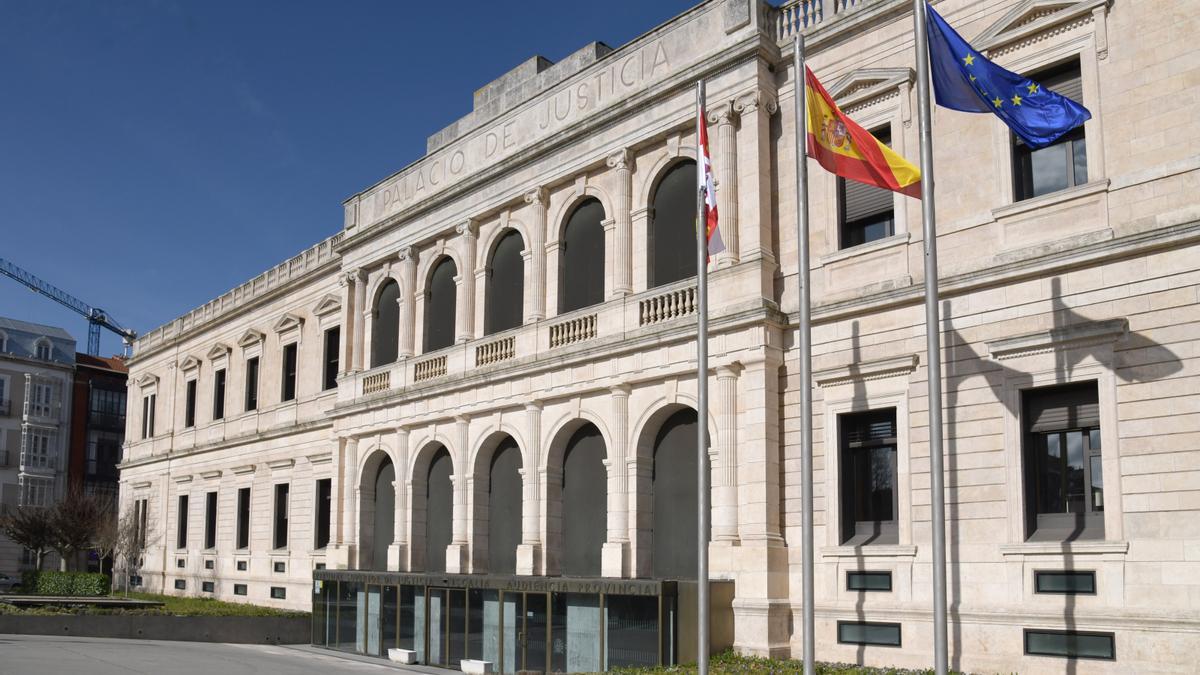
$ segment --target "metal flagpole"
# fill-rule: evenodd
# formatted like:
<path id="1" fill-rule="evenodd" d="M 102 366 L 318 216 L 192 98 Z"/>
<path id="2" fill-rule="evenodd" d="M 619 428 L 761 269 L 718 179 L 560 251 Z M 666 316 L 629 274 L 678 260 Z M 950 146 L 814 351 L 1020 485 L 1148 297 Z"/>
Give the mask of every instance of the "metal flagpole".
<path id="1" fill-rule="evenodd" d="M 946 675 L 948 666 L 944 475 L 943 465 L 940 324 L 938 301 L 936 241 L 929 68 L 925 8 L 925 0 L 913 0 L 917 78 L 923 235 L 924 243 L 925 305 L 926 319 L 930 470 L 934 613 L 934 662 L 936 675 Z"/>
<path id="2" fill-rule="evenodd" d="M 797 32 L 793 46 L 795 102 L 797 232 L 799 296 L 798 327 L 801 440 L 802 525 L 803 661 L 805 675 L 813 675 L 815 671 L 814 554 L 813 519 L 812 432 L 810 273 L 809 258 L 806 132 L 807 107 L 803 36 Z"/>
<path id="3" fill-rule="evenodd" d="M 707 228 L 705 188 L 701 185 L 697 192 L 697 220 L 696 233 L 698 286 L 697 290 L 698 312 L 697 345 L 697 403 L 698 407 L 697 442 L 698 466 L 698 513 L 697 520 L 698 542 L 698 597 L 697 663 L 699 675 L 708 675 L 709 615 L 708 555 L 709 505 L 707 434 L 708 409 L 707 290 Z M 705 85 L 701 80 L 697 85 L 697 171 L 705 172 L 700 134 L 704 124 Z"/>

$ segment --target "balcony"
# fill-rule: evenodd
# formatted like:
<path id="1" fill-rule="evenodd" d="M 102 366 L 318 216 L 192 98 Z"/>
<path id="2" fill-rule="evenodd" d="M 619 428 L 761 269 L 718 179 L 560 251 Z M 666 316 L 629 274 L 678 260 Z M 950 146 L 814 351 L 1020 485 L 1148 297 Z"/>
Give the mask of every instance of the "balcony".
<path id="1" fill-rule="evenodd" d="M 340 399 L 344 402 L 361 396 L 374 396 L 407 386 L 422 386 L 471 372 L 501 367 L 517 361 L 552 357 L 607 340 L 619 340 L 644 331 L 658 331 L 695 316 L 698 309 L 695 278 L 675 283 L 589 307 L 503 332 L 454 345 L 438 351 L 409 357 L 352 375 L 352 385 L 343 389 Z"/>
<path id="2" fill-rule="evenodd" d="M 806 29 L 831 21 L 839 16 L 866 4 L 870 4 L 872 0 L 788 0 L 779 6 L 769 10 L 773 19 L 776 38 L 781 42 L 791 42 L 794 35 Z"/>

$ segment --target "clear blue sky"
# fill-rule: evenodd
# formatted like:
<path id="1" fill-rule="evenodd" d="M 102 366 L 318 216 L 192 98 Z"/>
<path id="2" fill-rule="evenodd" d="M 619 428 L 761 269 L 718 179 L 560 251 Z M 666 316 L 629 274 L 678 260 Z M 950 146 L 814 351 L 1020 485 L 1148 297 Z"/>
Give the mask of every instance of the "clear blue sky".
<path id="1" fill-rule="evenodd" d="M 190 0 L 3 0 L 0 9 L 0 254 L 142 333 L 160 325 L 336 232 L 342 225 L 341 201 L 423 155 L 426 137 L 470 111 L 473 91 L 535 53 L 556 61 L 594 39 L 617 47 L 695 4 L 698 0 L 519 1 L 506 3 L 357 0 L 341 2 Z M 0 275 L 0 315 L 60 326 L 76 337 L 80 352 L 86 348 L 85 320 Z M 105 331 L 101 354 L 120 353 L 120 340 Z"/>

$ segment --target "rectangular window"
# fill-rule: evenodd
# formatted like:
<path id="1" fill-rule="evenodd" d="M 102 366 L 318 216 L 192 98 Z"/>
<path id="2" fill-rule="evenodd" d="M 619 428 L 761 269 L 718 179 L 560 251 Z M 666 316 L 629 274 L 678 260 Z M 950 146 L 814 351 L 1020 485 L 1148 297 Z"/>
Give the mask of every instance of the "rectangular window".
<path id="1" fill-rule="evenodd" d="M 213 491 L 206 494 L 204 546 L 207 549 L 212 549 L 216 547 L 216 537 L 218 496 L 217 492 Z"/>
<path id="2" fill-rule="evenodd" d="M 179 495 L 178 499 L 177 516 L 178 520 L 177 525 L 177 540 L 176 547 L 179 549 L 186 549 L 187 545 L 188 505 L 188 495 Z"/>
<path id="3" fill-rule="evenodd" d="M 274 500 L 274 517 L 273 540 L 275 549 L 287 548 L 288 542 L 288 515 L 290 484 L 284 483 L 275 485 Z"/>
<path id="4" fill-rule="evenodd" d="M 143 439 L 152 438 L 154 435 L 154 423 L 156 396 L 154 393 L 143 397 L 142 426 L 141 430 Z"/>
<path id="5" fill-rule="evenodd" d="M 215 569 L 215 561 L 212 559 L 206 559 L 204 562 L 204 569 L 209 570 Z"/>
<path id="6" fill-rule="evenodd" d="M 319 479 L 316 485 L 316 509 L 315 540 L 314 545 L 316 549 L 323 549 L 327 547 L 330 539 L 331 493 L 331 479 Z"/>
<path id="7" fill-rule="evenodd" d="M 282 573 L 286 572 L 286 563 L 281 561 L 277 561 L 273 563 L 273 571 L 276 573 Z"/>
<path id="8" fill-rule="evenodd" d="M 892 191 L 869 185 L 853 180 L 838 178 L 837 183 L 839 210 L 840 248 L 844 249 L 891 236 L 895 233 L 894 202 Z M 870 132 L 881 142 L 890 147 L 890 127 L 886 127 Z"/>
<path id="9" fill-rule="evenodd" d="M 225 410 L 225 405 L 226 373 L 226 369 L 221 369 L 214 372 L 213 407 L 213 420 L 220 420 L 224 418 Z"/>
<path id="10" fill-rule="evenodd" d="M 281 400 L 284 401 L 290 401 L 296 399 L 297 355 L 297 344 L 293 343 L 285 346 L 283 350 Z"/>
<path id="11" fill-rule="evenodd" d="M 286 589 L 283 587 L 271 587 L 270 592 L 270 597 L 273 599 L 286 599 Z"/>
<path id="12" fill-rule="evenodd" d="M 340 327 L 334 327 L 325 331 L 324 338 L 324 354 L 323 390 L 336 389 L 339 366 L 340 334 Z"/>
<path id="13" fill-rule="evenodd" d="M 252 411 L 257 409 L 258 399 L 259 357 L 247 359 L 246 367 L 245 410 Z"/>
<path id="14" fill-rule="evenodd" d="M 135 505 L 135 510 L 137 526 L 136 540 L 139 548 L 145 548 L 148 534 L 148 500 L 144 498 L 136 500 Z"/>
<path id="15" fill-rule="evenodd" d="M 1115 660 L 1115 642 L 1113 633 L 1066 631 L 1030 630 L 1026 629 L 1024 633 L 1025 653 L 1031 655 L 1110 660 Z"/>
<path id="16" fill-rule="evenodd" d="M 901 625 L 896 623 L 850 622 L 838 620 L 837 625 L 838 643 L 845 644 L 873 645 L 901 647 Z"/>
<path id="17" fill-rule="evenodd" d="M 1059 594 L 1072 595 L 1081 594 L 1092 595 L 1096 594 L 1095 571 L 1035 571 L 1035 592 L 1041 594 Z"/>
<path id="18" fill-rule="evenodd" d="M 174 588 L 177 590 L 186 590 L 186 581 L 182 579 L 175 579 L 174 582 Z"/>
<path id="19" fill-rule="evenodd" d="M 236 561 L 236 571 L 247 571 L 248 567 L 248 564 L 246 560 L 240 560 Z"/>
<path id="20" fill-rule="evenodd" d="M 885 572 L 848 571 L 847 576 L 847 583 L 846 587 L 848 591 L 877 591 L 888 592 L 892 591 L 892 572 Z"/>
<path id="21" fill-rule="evenodd" d="M 1097 384 L 1090 383 L 1042 388 L 1023 392 L 1026 518 L 1030 541 L 1069 541 L 1077 539 L 1104 539 L 1103 511 L 1104 507 L 1103 474 Z"/>
<path id="22" fill-rule="evenodd" d="M 202 581 L 202 592 L 209 593 L 215 593 L 215 586 L 214 582 L 208 581 Z"/>
<path id="23" fill-rule="evenodd" d="M 247 584 L 234 584 L 234 595 L 245 596 L 247 595 Z"/>
<path id="24" fill-rule="evenodd" d="M 1015 200 L 1020 201 L 1062 190 L 1088 182 L 1086 151 L 1086 140 L 1083 126 L 1079 126 L 1048 146 L 1034 150 L 1013 134 L 1013 155 Z M 1083 104 L 1083 91 L 1078 58 L 1030 76 L 1043 89 L 1052 91 Z"/>
<path id="25" fill-rule="evenodd" d="M 238 489 L 237 504 L 237 549 L 246 549 L 249 547 L 250 527 L 250 503 L 251 491 L 249 487 Z"/>
<path id="26" fill-rule="evenodd" d="M 841 540 L 844 545 L 853 546 L 871 544 L 898 544 L 896 473 L 896 410 L 892 408 L 880 410 L 840 415 L 840 488 Z"/>
<path id="27" fill-rule="evenodd" d="M 196 401 L 197 381 L 193 379 L 187 381 L 186 388 L 185 415 L 185 419 L 184 424 L 185 428 L 195 427 L 195 413 Z"/>
<path id="28" fill-rule="evenodd" d="M 176 558 L 176 564 L 177 568 L 182 569 L 186 567 L 186 558 Z"/>

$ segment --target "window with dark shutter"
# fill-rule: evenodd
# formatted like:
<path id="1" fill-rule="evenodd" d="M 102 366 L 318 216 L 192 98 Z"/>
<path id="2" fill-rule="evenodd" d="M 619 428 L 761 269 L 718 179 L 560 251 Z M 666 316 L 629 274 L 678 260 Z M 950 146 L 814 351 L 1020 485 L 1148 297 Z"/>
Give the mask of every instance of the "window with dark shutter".
<path id="1" fill-rule="evenodd" d="M 213 409 L 213 420 L 220 420 L 224 418 L 225 406 L 226 370 L 221 369 L 214 372 Z"/>
<path id="2" fill-rule="evenodd" d="M 186 388 L 185 415 L 184 427 L 195 427 L 195 413 L 196 399 L 197 381 L 193 379 L 187 381 Z"/>
<path id="3" fill-rule="evenodd" d="M 259 360 L 257 356 L 247 360 L 246 365 L 245 402 L 245 411 L 252 411 L 257 409 L 258 397 Z"/>
<path id="4" fill-rule="evenodd" d="M 896 473 L 896 413 L 893 409 L 839 415 L 840 455 L 841 540 L 844 545 L 853 546 L 871 544 L 898 544 Z"/>
<path id="5" fill-rule="evenodd" d="M 249 547 L 250 509 L 250 501 L 251 491 L 249 487 L 238 489 L 237 502 L 237 549 L 245 549 Z"/>
<path id="6" fill-rule="evenodd" d="M 1014 198 L 1019 201 L 1059 191 L 1088 182 L 1085 127 L 1079 126 L 1050 145 L 1036 150 L 1029 147 L 1017 136 L 1013 134 Z M 1084 104 L 1082 82 L 1078 58 L 1028 76 L 1043 88 Z"/>
<path id="7" fill-rule="evenodd" d="M 293 401 L 296 397 L 297 375 L 297 354 L 298 346 L 295 342 L 285 346 L 283 350 L 282 361 L 282 374 L 281 401 Z"/>
<path id="8" fill-rule="evenodd" d="M 1102 455 L 1097 384 L 1089 383 L 1042 388 L 1023 392 L 1024 466 L 1026 493 L 1026 522 L 1030 541 L 1068 541 L 1076 539 L 1102 539 L 1104 535 L 1103 511 L 1104 505 Z"/>
<path id="9" fill-rule="evenodd" d="M 840 228 L 840 249 L 848 248 L 894 235 L 894 192 L 856 181 L 838 178 L 838 189 Z M 890 147 L 890 130 L 886 128 L 870 132 L 880 141 Z"/>
<path id="10" fill-rule="evenodd" d="M 336 389 L 339 368 L 340 328 L 336 326 L 325 331 L 324 338 L 324 358 L 323 381 L 322 390 Z"/>
<path id="11" fill-rule="evenodd" d="M 206 493 L 205 517 L 204 546 L 207 549 L 212 549 L 216 547 L 216 537 L 218 494 L 216 491 Z"/>

